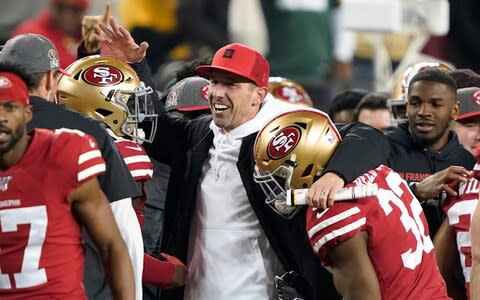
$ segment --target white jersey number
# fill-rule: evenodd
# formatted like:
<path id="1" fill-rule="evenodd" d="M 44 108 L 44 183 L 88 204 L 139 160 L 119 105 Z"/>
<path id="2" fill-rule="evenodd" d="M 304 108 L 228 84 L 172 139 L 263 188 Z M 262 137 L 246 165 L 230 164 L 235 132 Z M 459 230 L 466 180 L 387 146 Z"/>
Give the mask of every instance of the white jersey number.
<path id="1" fill-rule="evenodd" d="M 420 217 L 422 210 L 420 203 L 412 195 L 412 200 L 410 203 L 410 212 L 402 199 L 405 193 L 409 193 L 409 190 L 405 183 L 397 173 L 389 173 L 386 178 L 387 184 L 391 190 L 379 189 L 378 200 L 386 215 L 389 215 L 393 210 L 392 205 L 398 208 L 401 213 L 400 220 L 406 232 L 411 232 L 414 236 L 417 243 L 415 249 L 410 248 L 401 255 L 402 260 L 405 267 L 412 270 L 416 268 L 422 261 L 423 252 L 430 253 L 433 248 L 433 243 L 426 232 L 425 227 Z"/>
<path id="2" fill-rule="evenodd" d="M 41 206 L 27 207 L 6 209 L 0 211 L 0 220 L 1 232 L 14 232 L 18 230 L 18 225 L 29 224 L 30 228 L 28 238 L 21 261 L 21 269 L 19 273 L 14 273 L 13 278 L 16 288 L 25 288 L 42 284 L 47 282 L 46 272 L 44 268 L 39 268 L 39 263 L 43 245 L 45 240 L 47 225 L 47 215 L 46 206 Z M 0 268 L 0 288 L 5 289 L 13 288 L 8 274 L 3 274 Z M 2 250 L 0 244 L 0 256 Z"/>
<path id="3" fill-rule="evenodd" d="M 460 223 L 460 217 L 464 216 L 468 217 L 469 222 L 468 226 L 470 229 L 472 216 L 478 201 L 477 198 L 473 200 L 468 200 L 460 201 L 454 204 L 448 211 L 448 217 L 450 225 L 452 226 Z M 467 251 L 471 251 L 471 235 L 470 231 L 466 231 L 462 232 L 457 231 L 456 236 L 457 248 L 460 255 L 460 259 L 462 267 L 466 282 L 470 282 L 470 276 L 472 264 L 471 260 L 467 260 L 464 249 L 468 247 Z"/>

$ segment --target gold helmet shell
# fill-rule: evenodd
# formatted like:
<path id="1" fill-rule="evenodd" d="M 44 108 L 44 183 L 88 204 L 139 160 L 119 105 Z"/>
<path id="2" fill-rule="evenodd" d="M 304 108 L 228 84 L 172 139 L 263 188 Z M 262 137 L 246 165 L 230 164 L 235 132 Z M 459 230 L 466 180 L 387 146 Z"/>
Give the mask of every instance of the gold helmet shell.
<path id="1" fill-rule="evenodd" d="M 129 136 L 135 139 L 150 142 L 153 138 L 156 128 L 156 121 L 157 115 L 154 113 L 152 99 L 146 97 L 154 91 L 150 87 L 146 88 L 132 67 L 120 60 L 109 56 L 94 55 L 77 60 L 64 70 L 71 76 L 62 75 L 58 81 L 58 101 L 65 106 L 105 123 L 117 136 Z M 139 135 L 138 122 L 152 122 L 149 138 Z"/>
<path id="2" fill-rule="evenodd" d="M 313 103 L 310 97 L 303 87 L 297 83 L 289 79 L 282 77 L 270 77 L 268 84 L 268 90 L 276 99 L 287 102 L 291 104 L 304 105 L 302 106 L 313 107 Z"/>
<path id="3" fill-rule="evenodd" d="M 329 161 L 341 141 L 340 135 L 327 114 L 315 109 L 298 109 L 281 114 L 272 120 L 258 133 L 254 147 L 255 168 L 254 180 L 259 183 L 267 198 L 266 203 L 279 213 L 285 215 L 285 211 L 278 211 L 277 203 L 285 200 L 287 191 L 291 189 L 301 189 L 310 187 Z"/>

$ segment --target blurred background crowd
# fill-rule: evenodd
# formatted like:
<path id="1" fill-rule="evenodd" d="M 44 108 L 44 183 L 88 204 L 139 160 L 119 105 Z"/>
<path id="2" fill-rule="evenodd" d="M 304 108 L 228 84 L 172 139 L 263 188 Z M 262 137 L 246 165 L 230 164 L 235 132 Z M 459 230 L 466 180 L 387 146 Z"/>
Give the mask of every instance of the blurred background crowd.
<path id="1" fill-rule="evenodd" d="M 184 120 L 197 120 L 214 110 L 218 113 L 228 109 L 226 105 L 215 108 L 206 95 L 205 87 L 217 84 L 195 68 L 201 65 L 209 65 L 215 53 L 227 44 L 240 43 L 258 51 L 271 64 L 267 90 L 273 97 L 291 104 L 313 107 L 326 112 L 333 122 L 350 124 L 359 121 L 385 132 L 394 149 L 399 135 L 405 136 L 407 153 L 394 152 L 403 158 L 398 161 L 389 156 L 389 163 L 411 186 L 413 193 L 422 201 L 432 238 L 446 217 L 438 197 L 442 192 L 437 189 L 436 194 L 420 195 L 432 181 L 422 184 L 426 178 L 438 174 L 457 164 L 471 170 L 478 155 L 480 139 L 480 40 L 477 36 L 480 28 L 480 0 L 449 1 L 448 21 L 449 25 L 444 35 L 433 35 L 421 28 L 412 32 L 376 32 L 352 29 L 345 25 L 343 5 L 349 0 L 74 0 L 0 0 L 0 45 L 16 36 L 31 33 L 39 34 L 49 39 L 57 49 L 61 68 L 80 74 L 84 68 L 104 64 L 127 70 L 133 79 L 138 75 L 127 64 L 136 65 L 143 63 L 142 51 L 130 51 L 131 57 L 114 55 L 124 62 L 76 59 L 99 52 L 103 54 L 121 53 L 118 48 L 96 45 L 94 41 L 82 42 L 91 29 L 84 16 L 98 16 L 92 22 L 97 23 L 109 2 L 111 16 L 127 29 L 141 50 L 143 42 L 148 42 L 147 61 L 152 74 L 151 78 L 165 111 Z M 187 169 L 186 162 L 180 158 L 169 165 L 154 159 L 149 153 L 158 146 L 143 135 L 144 146 L 152 163 L 148 181 L 142 178 L 140 204 L 133 204 L 141 225 L 146 260 L 156 258 L 171 262 L 183 272 L 170 271 L 174 284 L 144 280 L 143 299 L 160 299 L 160 288 L 169 288 L 184 284 L 186 279 L 186 267 L 179 261 L 159 253 L 173 244 L 171 236 L 162 239 L 163 223 L 170 223 L 189 231 L 172 216 L 164 216 L 167 188 L 175 202 L 181 188 L 169 186 L 169 178 L 179 178 L 179 170 Z M 452 77 L 449 88 L 456 85 L 457 94 L 447 95 L 460 103 L 439 109 L 432 99 L 434 110 L 440 111 L 437 124 L 415 123 L 415 115 L 426 115 L 430 113 L 409 102 L 411 113 L 407 113 L 407 90 L 411 79 L 442 85 Z M 64 84 L 70 79 L 60 76 L 58 95 L 67 105 L 89 116 L 94 114 L 74 103 L 85 96 L 98 97 L 97 86 L 89 93 L 87 87 Z M 127 133 L 116 123 L 101 120 L 116 134 L 137 142 L 138 127 Z M 450 266 L 461 268 L 456 261 L 447 267 L 441 265 L 440 270 L 446 279 L 452 273 L 463 284 L 466 280 L 458 272 L 451 272 Z M 421 160 L 425 165 L 411 167 L 411 148 L 425 156 Z M 458 145 L 466 156 L 447 155 L 449 142 Z M 422 131 L 437 131 L 438 137 L 422 140 Z M 418 90 L 432 92 L 435 88 L 418 84 Z M 419 73 L 428 69 L 436 69 L 424 79 Z M 150 78 L 139 72 L 136 83 Z M 185 262 L 186 253 L 172 253 Z M 112 96 L 107 90 L 99 103 Z M 105 27 L 115 24 L 107 18 L 103 22 Z M 156 278 L 155 270 L 149 269 L 151 278 Z M 147 111 L 142 111 L 142 117 L 148 117 Z M 3 50 L 5 58 L 11 52 Z M 430 199 L 435 203 L 429 207 Z M 60 69 L 51 67 L 48 71 Z"/>
<path id="2" fill-rule="evenodd" d="M 341 21 L 341 1 L 237 0 L 198 1 L 188 0 L 110 0 L 112 15 L 131 32 L 137 42 L 148 41 L 150 46 L 147 56 L 158 90 L 162 88 L 185 63 L 194 59 L 212 56 L 216 49 L 231 42 L 239 42 L 252 47 L 265 55 L 271 64 L 271 76 L 282 76 L 295 81 L 305 88 L 317 109 L 328 110 L 332 100 L 338 92 L 351 88 L 361 88 L 372 91 L 391 93 L 384 87 L 380 91 L 375 84 L 374 63 L 374 48 L 368 33 L 347 30 Z M 83 15 L 101 15 L 107 0 L 89 1 L 85 0 L 67 1 L 78 6 L 50 6 L 48 0 L 29 1 L 25 0 L 11 1 L 1 0 L 2 8 L 0 23 L 0 41 L 4 42 L 13 35 L 28 32 L 46 33 L 44 27 L 48 19 L 52 20 L 49 37 L 59 49 L 63 68 L 67 66 L 76 58 L 76 48 L 80 40 L 80 25 Z M 480 67 L 480 42 L 475 37 L 480 21 L 478 0 L 450 1 L 450 28 L 446 36 L 431 36 L 421 49 L 421 53 L 449 63 L 457 68 L 469 68 L 477 72 Z M 393 68 L 399 65 L 414 37 L 408 33 L 385 33 L 380 36 L 388 52 Z"/>

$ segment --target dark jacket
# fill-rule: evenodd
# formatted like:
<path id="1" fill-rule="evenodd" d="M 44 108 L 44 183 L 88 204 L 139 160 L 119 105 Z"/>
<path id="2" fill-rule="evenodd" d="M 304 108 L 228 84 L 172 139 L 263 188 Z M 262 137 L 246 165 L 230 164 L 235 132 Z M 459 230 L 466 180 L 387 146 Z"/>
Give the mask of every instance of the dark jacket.
<path id="1" fill-rule="evenodd" d="M 448 142 L 439 151 L 431 151 L 418 144 L 412 137 L 408 129 L 408 123 L 404 122 L 386 134 L 390 144 L 390 153 L 388 158 L 387 165 L 397 172 L 408 182 L 420 182 L 428 176 L 432 174 L 454 165 L 464 167 L 471 170 L 475 164 L 475 160 L 472 154 L 465 149 L 459 142 L 455 131 L 450 131 Z M 429 224 L 430 234 L 432 238 L 443 220 L 443 213 L 439 207 L 440 201 L 423 202 L 422 205 Z"/>
<path id="2" fill-rule="evenodd" d="M 186 262 L 190 227 L 195 206 L 196 195 L 202 168 L 213 142 L 213 133 L 209 127 L 211 116 L 204 116 L 190 121 L 172 118 L 162 112 L 160 117 L 158 130 L 153 144 L 144 145 L 149 155 L 160 161 L 173 164 L 166 200 L 164 231 L 162 242 L 162 252 L 169 253 Z M 301 285 L 301 292 L 306 299 L 338 299 L 331 275 L 322 266 L 312 251 L 306 231 L 305 220 L 305 209 L 289 221 L 281 217 L 265 204 L 265 196 L 259 186 L 254 182 L 252 174 L 254 170 L 253 146 L 256 136 L 256 132 L 243 138 L 237 166 L 250 203 L 272 247 L 286 270 L 294 270 L 301 274 L 305 280 Z M 387 143 L 381 132 L 362 124 L 358 123 L 343 128 L 341 132 L 345 140 L 329 164 L 329 169 L 335 169 L 348 182 L 381 163 L 379 158 L 386 157 Z M 182 299 L 183 289 L 162 292 L 162 299 Z M 362 153 L 361 161 L 354 153 Z"/>

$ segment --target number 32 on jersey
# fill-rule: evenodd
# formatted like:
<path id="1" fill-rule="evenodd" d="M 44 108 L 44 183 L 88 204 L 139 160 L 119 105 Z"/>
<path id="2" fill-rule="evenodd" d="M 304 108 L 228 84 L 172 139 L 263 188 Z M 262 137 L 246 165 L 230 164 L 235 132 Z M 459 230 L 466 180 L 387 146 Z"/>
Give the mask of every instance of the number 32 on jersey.
<path id="1" fill-rule="evenodd" d="M 422 208 L 419 202 L 412 196 L 410 200 L 409 209 L 407 208 L 406 203 L 402 199 L 411 194 L 410 190 L 398 174 L 392 172 L 387 175 L 386 180 L 390 190 L 380 189 L 377 197 L 382 208 L 387 216 L 393 211 L 394 207 L 400 210 L 400 220 L 405 231 L 413 234 L 416 240 L 416 249 L 411 248 L 401 254 L 404 267 L 414 270 L 422 261 L 423 252 L 430 253 L 434 247 L 432 242 L 429 236 L 426 232 L 425 226 L 420 217 L 422 212 Z"/>

